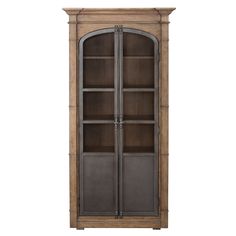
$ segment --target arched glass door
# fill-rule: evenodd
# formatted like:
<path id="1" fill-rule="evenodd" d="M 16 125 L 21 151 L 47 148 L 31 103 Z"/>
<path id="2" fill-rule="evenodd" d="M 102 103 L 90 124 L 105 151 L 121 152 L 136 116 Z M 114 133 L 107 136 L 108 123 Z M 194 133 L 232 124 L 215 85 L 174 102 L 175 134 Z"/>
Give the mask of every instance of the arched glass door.
<path id="1" fill-rule="evenodd" d="M 157 179 L 158 141 L 158 112 L 157 114 L 158 100 L 158 42 L 153 36 L 145 32 L 133 29 L 123 28 L 120 41 L 120 89 L 120 112 L 120 123 L 123 124 L 120 130 L 120 138 L 121 148 L 119 156 L 121 172 L 119 177 L 120 183 L 120 209 L 121 214 L 126 215 L 153 215 L 157 213 L 157 190 L 158 186 Z"/>
<path id="2" fill-rule="evenodd" d="M 158 100 L 158 41 L 151 35 L 139 30 L 117 27 L 105 29 L 89 33 L 81 39 L 79 47 L 79 115 L 80 159 L 79 163 L 80 169 L 79 179 L 80 199 L 80 215 L 153 215 L 157 214 L 158 208 L 157 200 L 158 188 L 157 180 L 158 140 L 157 136 L 158 126 L 158 118 L 157 114 Z"/>

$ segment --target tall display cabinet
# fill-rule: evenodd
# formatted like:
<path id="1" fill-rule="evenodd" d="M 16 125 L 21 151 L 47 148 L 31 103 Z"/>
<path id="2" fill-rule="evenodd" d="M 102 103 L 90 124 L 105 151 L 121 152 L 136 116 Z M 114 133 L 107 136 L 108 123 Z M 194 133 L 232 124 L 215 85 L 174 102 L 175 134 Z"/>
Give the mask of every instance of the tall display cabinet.
<path id="1" fill-rule="evenodd" d="M 64 8 L 69 17 L 70 102 L 70 223 L 71 228 L 82 229 L 88 227 L 143 227 L 159 229 L 168 227 L 168 23 L 168 16 L 175 8 L 131 9 L 82 9 Z"/>

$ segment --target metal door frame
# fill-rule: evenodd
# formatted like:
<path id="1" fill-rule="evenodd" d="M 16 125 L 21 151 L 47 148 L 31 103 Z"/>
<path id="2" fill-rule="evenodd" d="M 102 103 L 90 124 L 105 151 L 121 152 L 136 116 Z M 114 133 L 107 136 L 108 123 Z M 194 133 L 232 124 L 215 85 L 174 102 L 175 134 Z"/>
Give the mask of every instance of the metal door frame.
<path id="1" fill-rule="evenodd" d="M 159 52 L 159 41 L 155 36 L 147 32 L 137 29 L 124 27 L 120 25 L 112 28 L 107 28 L 90 32 L 82 37 L 79 42 L 78 58 L 79 66 L 79 87 L 77 88 L 79 92 L 79 119 L 76 121 L 80 131 L 78 135 L 79 137 L 80 147 L 77 170 L 79 170 L 79 194 L 80 198 L 79 202 L 82 203 L 79 208 L 80 210 L 79 215 L 111 215 L 111 213 L 105 213 L 97 212 L 89 214 L 83 214 L 83 195 L 81 189 L 83 189 L 83 116 L 83 47 L 85 40 L 96 35 L 99 35 L 109 33 L 114 33 L 114 128 L 115 142 L 114 146 L 115 148 L 113 156 L 114 156 L 114 163 L 116 171 L 115 176 L 115 215 L 123 216 L 122 206 L 123 204 L 122 186 L 123 142 L 123 90 L 122 92 L 123 84 L 123 32 L 141 35 L 151 39 L 154 44 L 154 118 L 155 122 L 154 127 L 154 196 L 154 207 L 155 211 L 153 213 L 147 212 L 137 212 L 127 215 L 159 215 L 159 191 L 157 191 L 159 188 L 158 178 L 159 174 L 159 139 L 159 89 L 159 63 L 160 59 Z M 95 152 L 90 155 L 101 155 L 101 152 Z M 105 153 L 103 154 L 107 155 L 109 154 Z"/>

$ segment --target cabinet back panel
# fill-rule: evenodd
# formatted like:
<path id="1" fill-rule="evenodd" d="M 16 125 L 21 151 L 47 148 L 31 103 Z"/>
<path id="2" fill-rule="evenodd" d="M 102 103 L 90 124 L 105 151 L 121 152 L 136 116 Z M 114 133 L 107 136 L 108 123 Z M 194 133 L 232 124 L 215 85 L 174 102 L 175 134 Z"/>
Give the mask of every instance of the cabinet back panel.
<path id="1" fill-rule="evenodd" d="M 84 106 L 83 104 L 84 109 L 83 112 L 85 121 L 86 120 L 100 120 L 98 119 L 105 120 L 113 120 L 114 118 L 114 94 L 110 92 L 86 92 L 88 93 L 84 93 L 83 102 L 84 100 Z"/>
<path id="2" fill-rule="evenodd" d="M 134 120 L 154 120 L 154 93 L 150 92 L 125 92 L 124 94 L 123 92 L 124 100 L 124 120 L 129 120 L 127 119 Z"/>
<path id="3" fill-rule="evenodd" d="M 125 59 L 124 57 L 124 61 L 123 68 L 124 66 L 123 76 L 123 80 L 124 88 L 154 88 L 154 60 L 152 59 Z"/>
<path id="4" fill-rule="evenodd" d="M 85 88 L 113 88 L 114 86 L 114 59 L 84 59 L 83 62 L 83 83 Z"/>

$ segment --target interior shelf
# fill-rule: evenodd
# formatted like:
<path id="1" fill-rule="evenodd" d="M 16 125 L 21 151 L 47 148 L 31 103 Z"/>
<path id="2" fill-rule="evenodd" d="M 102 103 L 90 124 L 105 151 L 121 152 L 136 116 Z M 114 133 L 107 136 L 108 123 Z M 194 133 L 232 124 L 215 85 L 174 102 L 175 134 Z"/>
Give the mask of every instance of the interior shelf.
<path id="1" fill-rule="evenodd" d="M 84 87 L 83 92 L 114 92 L 114 88 L 85 88 Z"/>
<path id="2" fill-rule="evenodd" d="M 102 121 L 114 121 L 114 115 L 84 115 L 84 121 L 90 121 L 88 120 L 95 121 L 99 121 L 97 122 Z"/>
<path id="3" fill-rule="evenodd" d="M 82 123 L 85 124 L 114 124 L 114 119 L 112 120 L 105 120 L 99 119 L 101 120 L 92 119 L 90 120 L 83 120 Z"/>
<path id="4" fill-rule="evenodd" d="M 155 124 L 155 120 L 146 120 L 148 119 L 145 120 L 133 119 L 129 118 L 131 119 L 127 119 L 122 122 L 125 124 Z M 136 116 L 135 118 L 137 118 Z"/>
<path id="5" fill-rule="evenodd" d="M 132 146 L 128 147 L 130 146 L 125 146 L 124 148 L 124 152 L 129 153 L 152 153 L 154 152 L 153 147 L 154 146 L 144 147 L 136 146 Z"/>
<path id="6" fill-rule="evenodd" d="M 123 117 L 124 121 L 130 121 L 128 120 L 133 121 L 131 120 L 136 121 L 154 121 L 154 115 L 124 115 Z"/>
<path id="7" fill-rule="evenodd" d="M 84 146 L 85 153 L 86 152 L 97 152 L 101 153 L 102 152 L 114 152 L 114 147 L 112 146 L 97 146 L 91 145 L 93 146 Z"/>
<path id="8" fill-rule="evenodd" d="M 153 88 L 123 88 L 123 92 L 155 92 L 155 89 Z"/>
<path id="9" fill-rule="evenodd" d="M 99 59 L 97 60 L 102 59 L 114 59 L 114 56 L 84 56 L 83 58 L 88 60 L 91 59 Z"/>
<path id="10" fill-rule="evenodd" d="M 154 59 L 154 56 L 123 56 L 123 59 Z"/>

